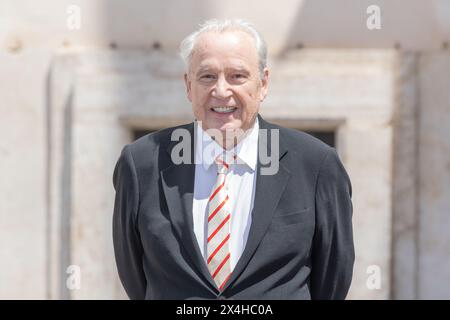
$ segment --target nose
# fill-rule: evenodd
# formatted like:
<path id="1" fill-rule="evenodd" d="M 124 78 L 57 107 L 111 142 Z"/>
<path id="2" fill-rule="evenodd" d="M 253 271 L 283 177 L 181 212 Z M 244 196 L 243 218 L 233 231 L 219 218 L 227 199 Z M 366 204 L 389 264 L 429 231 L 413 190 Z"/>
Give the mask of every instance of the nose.
<path id="1" fill-rule="evenodd" d="M 223 76 L 220 76 L 217 80 L 212 92 L 213 97 L 220 99 L 224 99 L 229 97 L 231 96 L 231 92 L 229 84 Z"/>

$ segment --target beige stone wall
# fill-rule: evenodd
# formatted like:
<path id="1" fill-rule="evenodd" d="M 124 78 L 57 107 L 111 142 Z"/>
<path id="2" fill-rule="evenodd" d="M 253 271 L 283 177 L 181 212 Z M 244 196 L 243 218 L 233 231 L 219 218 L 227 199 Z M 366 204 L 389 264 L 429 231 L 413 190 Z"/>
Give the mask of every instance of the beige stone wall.
<path id="1" fill-rule="evenodd" d="M 419 226 L 417 222 L 419 213 L 418 204 L 419 189 L 418 184 L 418 153 L 419 147 L 418 142 L 419 136 L 418 127 L 420 106 L 419 101 L 420 86 L 418 79 L 420 74 L 418 64 L 419 55 L 409 52 L 401 55 L 397 70 L 397 87 L 395 97 L 397 107 L 394 113 L 393 122 L 394 127 L 393 170 L 393 197 L 392 220 L 393 224 L 392 235 L 392 284 L 391 297 L 397 299 L 417 299 L 418 259 L 418 231 Z"/>
<path id="2" fill-rule="evenodd" d="M 46 191 L 46 130 L 45 93 L 46 77 L 50 55 L 43 50 L 35 50 L 22 53 L 18 55 L 6 52 L 2 46 L 0 54 L 0 197 L 0 298 L 14 297 L 19 298 L 46 298 L 46 274 L 47 218 L 46 201 L 49 196 Z"/>
<path id="3" fill-rule="evenodd" d="M 419 258 L 417 271 L 419 275 L 418 286 L 418 298 L 425 299 L 450 299 L 450 290 L 447 284 L 450 277 L 450 144 L 450 52 L 430 52 L 421 55 L 419 63 L 420 75 L 419 79 L 420 87 L 419 153 L 419 174 L 418 179 L 419 195 L 418 204 L 419 208 L 418 231 L 418 252 Z"/>

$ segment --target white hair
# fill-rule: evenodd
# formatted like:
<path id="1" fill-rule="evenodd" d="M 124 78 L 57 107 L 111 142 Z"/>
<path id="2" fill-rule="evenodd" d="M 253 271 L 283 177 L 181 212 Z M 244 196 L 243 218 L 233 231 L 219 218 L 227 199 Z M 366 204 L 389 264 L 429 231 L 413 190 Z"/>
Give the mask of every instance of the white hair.
<path id="1" fill-rule="evenodd" d="M 198 27 L 200 28 L 187 36 L 181 43 L 179 48 L 180 50 L 180 55 L 184 62 L 187 70 L 189 68 L 191 61 L 194 47 L 199 36 L 200 35 L 206 32 L 218 32 L 220 33 L 228 31 L 241 31 L 245 32 L 251 36 L 255 43 L 256 49 L 258 56 L 259 63 L 258 63 L 260 78 L 264 79 L 264 69 L 267 65 L 267 46 L 263 38 L 251 23 L 241 19 L 232 19 L 234 20 L 226 19 L 224 20 L 212 19 L 206 21 Z"/>

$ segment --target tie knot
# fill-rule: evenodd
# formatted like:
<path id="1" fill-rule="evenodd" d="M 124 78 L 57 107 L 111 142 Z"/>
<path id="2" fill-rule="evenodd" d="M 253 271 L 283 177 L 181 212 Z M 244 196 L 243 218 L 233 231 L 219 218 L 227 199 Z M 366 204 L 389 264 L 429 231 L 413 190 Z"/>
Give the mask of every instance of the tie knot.
<path id="1" fill-rule="evenodd" d="M 230 160 L 229 162 L 227 158 L 222 155 L 220 155 L 216 157 L 215 161 L 217 165 L 217 172 L 220 173 L 224 173 L 226 174 L 228 172 Z"/>

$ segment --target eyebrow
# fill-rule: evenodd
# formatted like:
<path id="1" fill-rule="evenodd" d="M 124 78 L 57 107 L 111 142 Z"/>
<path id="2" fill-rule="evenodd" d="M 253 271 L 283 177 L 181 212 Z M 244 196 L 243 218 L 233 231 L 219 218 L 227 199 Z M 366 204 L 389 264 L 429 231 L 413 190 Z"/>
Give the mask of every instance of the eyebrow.
<path id="1" fill-rule="evenodd" d="M 196 73 L 196 75 L 198 75 L 206 71 L 209 71 L 213 68 L 206 66 L 202 66 L 204 67 L 200 67 L 200 68 Z"/>
<path id="2" fill-rule="evenodd" d="M 228 68 L 231 70 L 244 73 L 250 73 L 250 72 L 247 68 L 243 66 L 239 66 L 239 67 Z"/>

